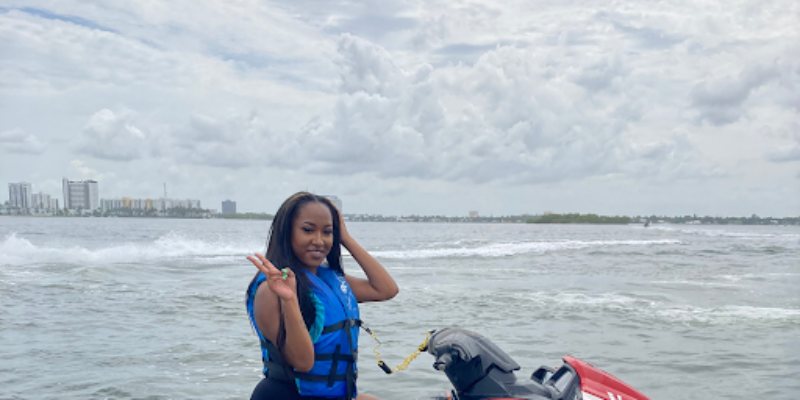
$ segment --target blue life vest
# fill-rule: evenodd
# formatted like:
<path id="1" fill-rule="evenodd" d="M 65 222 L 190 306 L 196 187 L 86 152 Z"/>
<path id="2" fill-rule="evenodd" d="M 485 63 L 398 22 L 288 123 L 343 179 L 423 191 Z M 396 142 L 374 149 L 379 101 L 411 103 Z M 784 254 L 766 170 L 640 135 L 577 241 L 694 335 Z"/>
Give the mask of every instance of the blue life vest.
<path id="1" fill-rule="evenodd" d="M 304 270 L 312 283 L 312 292 L 324 310 L 317 309 L 317 320 L 324 311 L 324 325 L 318 338 L 313 338 L 315 361 L 311 370 L 306 373 L 299 372 L 282 360 L 277 347 L 262 335 L 255 322 L 253 307 L 255 294 L 259 285 L 265 281 L 266 277 L 260 273 L 248 291 L 247 308 L 252 323 L 261 342 L 264 375 L 272 379 L 285 380 L 294 380 L 300 394 L 306 396 L 315 396 L 349 400 L 357 395 L 356 383 L 357 371 L 356 365 L 359 329 L 361 324 L 357 300 L 345 278 L 324 265 L 317 268 L 317 276 Z"/>

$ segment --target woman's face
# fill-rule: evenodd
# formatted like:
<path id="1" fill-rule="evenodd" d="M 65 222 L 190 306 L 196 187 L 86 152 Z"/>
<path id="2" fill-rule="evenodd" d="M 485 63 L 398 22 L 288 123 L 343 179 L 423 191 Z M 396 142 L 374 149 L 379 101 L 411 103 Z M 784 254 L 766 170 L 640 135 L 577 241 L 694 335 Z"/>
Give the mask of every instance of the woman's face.
<path id="1" fill-rule="evenodd" d="M 334 240 L 332 215 L 328 207 L 319 203 L 310 202 L 301 207 L 295 219 L 292 224 L 292 233 L 291 240 L 292 248 L 297 258 L 305 265 L 309 267 L 317 267 L 322 264 L 331 249 Z"/>

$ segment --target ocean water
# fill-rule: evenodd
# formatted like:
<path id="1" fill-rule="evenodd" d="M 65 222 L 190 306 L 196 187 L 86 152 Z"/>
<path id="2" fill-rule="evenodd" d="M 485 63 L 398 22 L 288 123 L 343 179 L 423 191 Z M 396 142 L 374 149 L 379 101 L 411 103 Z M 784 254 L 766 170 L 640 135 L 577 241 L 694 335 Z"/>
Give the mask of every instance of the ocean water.
<path id="1" fill-rule="evenodd" d="M 522 365 L 524 377 L 541 365 L 559 366 L 562 355 L 571 354 L 610 372 L 654 399 L 795 399 L 800 391 L 800 227 L 626 226 L 486 224 L 352 223 L 349 231 L 394 275 L 402 292 L 391 302 L 361 305 L 363 317 L 383 341 L 380 354 L 391 365 L 397 365 L 422 342 L 426 330 L 447 327 L 464 327 L 488 336 Z M 2 217 L 0 221 L 0 399 L 246 399 L 260 378 L 260 352 L 244 308 L 244 290 L 256 270 L 244 257 L 263 250 L 269 222 L 259 221 Z M 370 337 L 361 334 L 359 390 L 390 400 L 398 400 L 443 393 L 450 387 L 445 375 L 431 369 L 432 358 L 424 353 L 405 371 L 387 377 L 375 364 Z M 345 257 L 346 272 L 361 274 L 353 258 Z"/>

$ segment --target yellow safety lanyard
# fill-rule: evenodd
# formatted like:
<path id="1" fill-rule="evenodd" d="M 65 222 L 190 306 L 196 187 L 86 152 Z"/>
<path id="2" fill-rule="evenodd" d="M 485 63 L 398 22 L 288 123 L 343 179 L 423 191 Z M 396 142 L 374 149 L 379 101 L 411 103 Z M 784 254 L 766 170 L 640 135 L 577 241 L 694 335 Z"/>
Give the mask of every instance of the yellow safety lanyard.
<path id="1" fill-rule="evenodd" d="M 413 353 L 406 357 L 404 361 L 394 369 L 388 366 L 382 359 L 378 349 L 382 344 L 375 333 L 369 328 L 362 324 L 362 328 L 378 343 L 373 349 L 379 366 L 386 374 L 391 374 L 398 371 L 406 370 L 411 362 L 423 351 L 427 351 L 428 342 L 433 331 L 426 332 L 426 336 L 423 342 Z"/>

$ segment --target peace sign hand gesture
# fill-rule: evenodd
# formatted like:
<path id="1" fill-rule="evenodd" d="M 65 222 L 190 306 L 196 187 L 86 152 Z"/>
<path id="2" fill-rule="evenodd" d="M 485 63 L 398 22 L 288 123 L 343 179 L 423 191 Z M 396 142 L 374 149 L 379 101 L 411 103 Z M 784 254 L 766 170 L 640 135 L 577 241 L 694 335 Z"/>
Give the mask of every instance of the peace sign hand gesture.
<path id="1" fill-rule="evenodd" d="M 270 290 L 278 296 L 282 300 L 291 300 L 296 298 L 296 278 L 294 272 L 287 268 L 279 270 L 264 256 L 260 254 L 254 254 L 256 255 L 247 257 L 267 278 L 267 282 Z"/>

